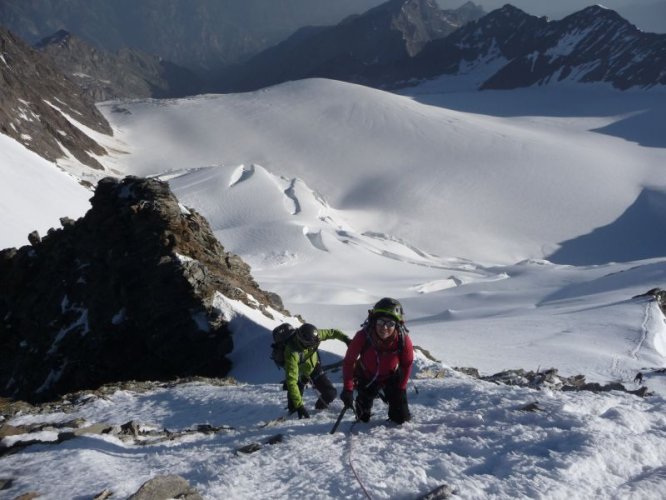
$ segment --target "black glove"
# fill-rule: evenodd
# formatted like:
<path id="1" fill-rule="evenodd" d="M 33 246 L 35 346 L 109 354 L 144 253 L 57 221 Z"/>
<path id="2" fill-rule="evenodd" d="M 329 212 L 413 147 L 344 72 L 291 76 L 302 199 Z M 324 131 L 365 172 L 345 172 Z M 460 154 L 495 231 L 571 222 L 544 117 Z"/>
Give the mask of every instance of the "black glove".
<path id="1" fill-rule="evenodd" d="M 305 406 L 300 406 L 302 407 L 297 408 L 297 412 L 300 420 L 304 418 L 309 420 L 310 416 Z"/>
<path id="2" fill-rule="evenodd" d="M 352 340 L 348 337 L 345 337 L 343 341 L 347 346 L 349 346 Z"/>
<path id="3" fill-rule="evenodd" d="M 351 408 L 353 407 L 354 398 L 353 395 L 353 391 L 345 390 L 344 389 L 341 393 L 340 398 L 343 402 L 346 408 Z"/>

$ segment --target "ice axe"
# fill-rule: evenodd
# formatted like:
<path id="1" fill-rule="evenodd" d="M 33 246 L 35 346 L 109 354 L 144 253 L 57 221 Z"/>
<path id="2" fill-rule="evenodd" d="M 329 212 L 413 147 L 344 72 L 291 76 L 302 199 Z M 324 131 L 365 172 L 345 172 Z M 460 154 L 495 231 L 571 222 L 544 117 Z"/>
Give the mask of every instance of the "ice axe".
<path id="1" fill-rule="evenodd" d="M 330 434 L 334 434 L 335 433 L 343 418 L 347 410 L 352 408 L 348 406 L 344 406 L 340 412 L 334 425 L 330 432 Z"/>

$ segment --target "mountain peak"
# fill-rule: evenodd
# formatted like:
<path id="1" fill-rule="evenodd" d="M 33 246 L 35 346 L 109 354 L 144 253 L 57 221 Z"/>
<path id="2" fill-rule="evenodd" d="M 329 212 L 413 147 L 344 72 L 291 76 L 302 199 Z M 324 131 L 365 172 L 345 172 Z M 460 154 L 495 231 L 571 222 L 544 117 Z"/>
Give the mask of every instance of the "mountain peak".
<path id="1" fill-rule="evenodd" d="M 516 7 L 511 4 L 506 4 L 500 8 L 493 11 L 497 14 L 506 15 L 522 15 L 526 14 L 524 11 Z"/>
<path id="2" fill-rule="evenodd" d="M 485 16 L 479 19 L 480 23 L 489 25 L 492 24 L 499 24 L 503 25 L 519 23 L 527 19 L 536 19 L 536 17 L 531 15 L 516 7 L 510 4 L 506 4 L 502 7 L 492 11 Z"/>
<path id="3" fill-rule="evenodd" d="M 65 30 L 61 29 L 53 34 L 44 38 L 34 45 L 37 49 L 41 49 L 47 46 L 52 45 L 58 45 L 60 46 L 65 45 L 69 42 L 72 37 L 71 33 Z"/>
<path id="4" fill-rule="evenodd" d="M 564 18 L 563 21 L 569 19 L 582 19 L 588 22 L 600 19 L 618 22 L 624 24 L 631 24 L 614 10 L 613 10 L 598 4 L 587 7 Z"/>

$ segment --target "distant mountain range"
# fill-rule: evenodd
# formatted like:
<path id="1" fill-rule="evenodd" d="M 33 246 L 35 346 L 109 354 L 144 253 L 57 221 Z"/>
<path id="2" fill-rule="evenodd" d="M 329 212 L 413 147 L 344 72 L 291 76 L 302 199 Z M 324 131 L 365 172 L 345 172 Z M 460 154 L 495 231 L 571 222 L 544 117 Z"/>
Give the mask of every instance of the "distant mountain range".
<path id="1" fill-rule="evenodd" d="M 508 4 L 482 17 L 472 3 L 456 11 L 441 11 L 429 0 L 394 0 L 373 9 L 362 15 L 333 27 L 300 32 L 281 44 L 258 55 L 236 68 L 221 85 L 223 90 L 245 91 L 280 82 L 308 77 L 327 77 L 382 88 L 399 88 L 444 74 L 459 75 L 476 71 L 490 74 L 480 84 L 479 89 L 508 89 L 566 81 L 583 82 L 605 82 L 623 90 L 633 87 L 647 88 L 666 83 L 666 36 L 642 32 L 611 10 L 598 6 L 589 7 L 558 21 L 532 16 Z"/>
<path id="2" fill-rule="evenodd" d="M 67 31 L 97 48 L 112 52 L 127 48 L 149 53 L 181 66 L 203 72 L 237 62 L 277 43 L 304 25 L 331 25 L 354 13 L 361 13 L 384 0 L 114 0 L 1 0 L 0 5 L 0 24 L 32 44 L 60 30 Z"/>
<path id="3" fill-rule="evenodd" d="M 391 0 L 358 16 L 353 16 L 334 26 L 302 29 L 283 42 L 259 54 L 245 63 L 228 69 L 218 81 L 218 90 L 251 90 L 286 81 L 312 77 L 323 77 L 378 85 L 383 82 L 371 79 L 375 70 L 402 64 L 414 57 L 431 41 L 444 38 L 468 22 L 483 16 L 484 10 L 469 2 L 458 9 L 445 11 L 439 8 L 434 0 Z"/>
<path id="4" fill-rule="evenodd" d="M 444 74 L 454 75 L 481 69 L 490 65 L 498 68 L 480 85 L 479 89 L 506 89 L 551 84 L 563 81 L 582 82 L 604 82 L 622 90 L 634 87 L 646 88 L 666 84 L 666 35 L 644 33 L 613 11 L 599 6 L 590 6 L 557 22 L 529 15 L 511 5 L 507 5 L 465 26 L 445 39 L 433 41 L 398 70 L 395 82 L 434 77 Z"/>
<path id="5" fill-rule="evenodd" d="M 59 31 L 38 43 L 38 47 L 96 101 L 122 97 L 177 97 L 207 92 L 239 92 L 308 77 L 325 77 L 387 89 L 400 88 L 442 75 L 481 74 L 480 89 L 506 89 L 562 82 L 605 82 L 623 90 L 634 87 L 646 88 L 666 84 L 666 35 L 643 33 L 613 11 L 599 6 L 589 7 L 556 22 L 530 15 L 508 4 L 488 14 L 471 1 L 455 10 L 441 10 L 435 0 L 390 0 L 377 6 L 377 0 L 360 2 L 355 7 L 374 6 L 364 13 L 350 16 L 335 25 L 303 27 L 284 40 L 247 58 L 287 29 L 307 17 L 319 19 L 354 10 L 349 1 L 336 2 L 337 8 L 324 10 L 320 0 L 310 0 L 309 8 L 301 4 L 304 0 L 282 0 L 284 11 L 275 18 L 272 32 L 264 18 L 270 12 L 265 1 L 249 0 L 243 8 L 230 0 L 196 0 L 195 4 L 177 0 L 146 0 L 141 2 L 90 0 L 71 0 L 64 4 L 52 0 L 0 1 L 0 21 L 31 35 L 66 23 L 79 28 L 80 32 Z M 222 18 L 229 19 L 254 13 L 254 22 L 247 20 L 233 28 L 221 22 L 214 28 L 206 24 Z M 127 46 L 142 46 L 142 51 Z M 84 41 L 94 39 L 97 45 Z"/>
<path id="6" fill-rule="evenodd" d="M 98 48 L 62 30 L 37 44 L 37 51 L 5 29 L 0 29 L 0 82 L 0 131 L 51 161 L 69 154 L 92 168 L 102 168 L 94 156 L 106 154 L 103 148 L 71 122 L 71 118 L 100 133 L 112 133 L 108 124 L 92 102 L 119 98 L 174 97 L 213 91 L 245 91 L 300 78 L 325 77 L 387 89 L 402 88 L 444 75 L 480 74 L 478 89 L 507 89 L 564 82 L 603 82 L 621 90 L 666 85 L 666 35 L 641 32 L 615 12 L 599 6 L 588 7 L 557 22 L 534 16 L 508 5 L 486 15 L 471 2 L 456 10 L 442 11 L 433 0 L 391 0 L 359 15 L 352 16 L 333 26 L 303 28 L 284 41 L 205 83 L 190 70 L 144 52 L 123 48 L 114 52 Z M 0 7 L 6 13 L 13 0 L 4 0 Z M 47 1 L 37 0 L 23 4 L 33 6 Z"/>

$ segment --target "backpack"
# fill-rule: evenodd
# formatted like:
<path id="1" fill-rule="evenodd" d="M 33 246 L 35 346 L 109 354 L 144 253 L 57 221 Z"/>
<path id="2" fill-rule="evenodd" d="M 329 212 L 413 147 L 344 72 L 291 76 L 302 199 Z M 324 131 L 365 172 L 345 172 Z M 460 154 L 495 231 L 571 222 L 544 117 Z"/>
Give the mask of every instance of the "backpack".
<path id="1" fill-rule="evenodd" d="M 296 331 L 289 323 L 284 323 L 276 327 L 272 332 L 273 342 L 271 345 L 271 352 L 270 357 L 280 369 L 284 368 L 285 361 L 284 354 L 285 347 L 288 342 L 294 335 Z"/>

